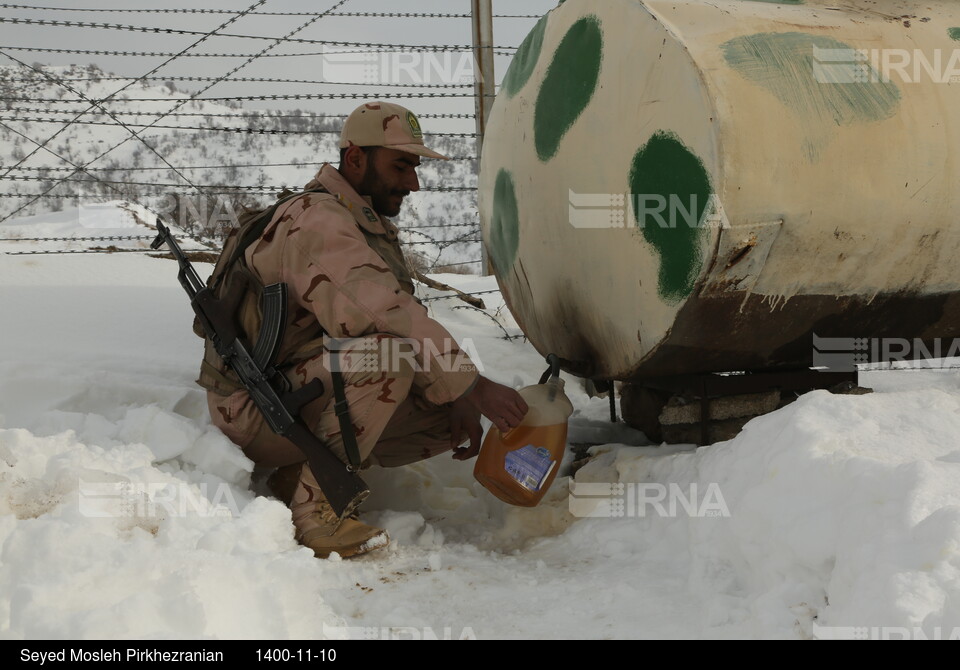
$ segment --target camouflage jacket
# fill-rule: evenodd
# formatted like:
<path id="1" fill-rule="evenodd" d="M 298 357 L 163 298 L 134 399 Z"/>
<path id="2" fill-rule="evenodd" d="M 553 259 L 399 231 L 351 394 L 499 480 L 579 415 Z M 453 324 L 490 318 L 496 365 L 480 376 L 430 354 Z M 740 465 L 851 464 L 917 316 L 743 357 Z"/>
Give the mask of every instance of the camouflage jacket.
<path id="1" fill-rule="evenodd" d="M 282 370 L 324 351 L 324 333 L 334 338 L 348 338 L 383 333 L 407 339 L 413 347 L 417 366 L 413 386 L 429 401 L 436 404 L 451 402 L 470 390 L 479 376 L 475 366 L 444 327 L 428 316 L 426 308 L 413 296 L 413 281 L 398 241 L 398 227 L 375 213 L 368 199 L 361 198 L 333 165 L 325 164 L 304 190 L 323 188 L 327 193 L 309 193 L 286 202 L 276 211 L 261 237 L 245 249 L 244 259 L 251 275 L 263 286 L 284 281 L 288 288 L 288 308 L 284 334 L 277 359 Z M 218 358 L 211 366 L 211 343 L 207 341 L 207 354 L 198 383 L 223 395 L 240 388 Z M 249 338 L 260 326 L 256 301 L 250 297 L 242 306 L 239 320 Z"/>

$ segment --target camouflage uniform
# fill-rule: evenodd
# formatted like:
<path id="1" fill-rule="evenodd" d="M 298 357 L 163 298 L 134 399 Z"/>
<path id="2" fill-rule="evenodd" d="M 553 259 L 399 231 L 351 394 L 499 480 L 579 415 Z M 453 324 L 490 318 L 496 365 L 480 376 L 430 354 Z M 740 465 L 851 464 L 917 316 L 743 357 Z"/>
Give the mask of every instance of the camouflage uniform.
<path id="1" fill-rule="evenodd" d="M 244 257 L 248 268 L 262 285 L 285 281 L 289 296 L 284 335 L 277 360 L 294 389 L 316 378 L 323 383 L 324 395 L 302 408 L 302 419 L 342 460 L 346 460 L 339 425 L 333 408 L 329 337 L 350 339 L 338 344 L 349 407 L 361 458 L 384 466 L 399 466 L 451 450 L 449 404 L 472 389 L 478 378 L 477 369 L 444 327 L 430 317 L 413 294 L 413 282 L 399 245 L 397 226 L 373 212 L 369 198 L 361 198 L 334 167 L 326 163 L 306 189 L 321 187 L 327 192 L 306 194 L 282 204 L 260 238 L 247 248 Z M 208 402 L 213 423 L 257 462 L 256 456 L 291 443 L 271 431 L 245 389 L 239 388 L 215 354 L 211 357 L 208 352 L 198 382 L 208 389 Z M 247 300 L 239 318 L 248 333 L 256 332 L 257 309 L 255 300 Z"/>

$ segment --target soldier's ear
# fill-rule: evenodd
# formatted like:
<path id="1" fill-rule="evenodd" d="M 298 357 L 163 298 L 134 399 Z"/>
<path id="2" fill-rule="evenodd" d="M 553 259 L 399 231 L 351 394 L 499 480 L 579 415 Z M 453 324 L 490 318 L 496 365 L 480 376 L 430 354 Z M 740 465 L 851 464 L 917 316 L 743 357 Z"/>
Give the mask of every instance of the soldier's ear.
<path id="1" fill-rule="evenodd" d="M 359 146 L 353 145 L 345 150 L 343 157 L 341 168 L 345 168 L 352 172 L 358 172 L 362 174 L 366 166 L 366 154 L 363 148 Z"/>

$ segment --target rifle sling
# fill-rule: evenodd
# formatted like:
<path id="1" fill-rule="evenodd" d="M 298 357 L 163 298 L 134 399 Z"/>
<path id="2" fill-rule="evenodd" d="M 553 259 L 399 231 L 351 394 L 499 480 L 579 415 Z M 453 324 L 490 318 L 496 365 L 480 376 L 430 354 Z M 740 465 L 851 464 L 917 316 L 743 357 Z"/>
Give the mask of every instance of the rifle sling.
<path id="1" fill-rule="evenodd" d="M 355 472 L 361 468 L 361 460 L 354 430 L 350 417 L 348 404 L 345 393 L 344 381 L 337 357 L 337 351 L 330 351 L 334 397 L 334 407 L 340 426 L 345 451 L 351 467 Z"/>

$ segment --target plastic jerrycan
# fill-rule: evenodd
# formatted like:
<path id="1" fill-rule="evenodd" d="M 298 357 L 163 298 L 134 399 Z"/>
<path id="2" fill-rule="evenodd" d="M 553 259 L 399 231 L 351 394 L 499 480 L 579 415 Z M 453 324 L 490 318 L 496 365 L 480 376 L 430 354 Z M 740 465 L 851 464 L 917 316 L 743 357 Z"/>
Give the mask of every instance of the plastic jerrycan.
<path id="1" fill-rule="evenodd" d="M 557 357 L 551 354 L 547 359 L 551 366 L 538 383 L 518 390 L 530 409 L 519 425 L 504 433 L 492 425 L 483 442 L 474 469 L 474 477 L 500 500 L 514 505 L 532 507 L 538 504 L 556 477 L 566 447 L 567 423 L 574 407 L 563 391 L 564 382 L 559 376 Z"/>

